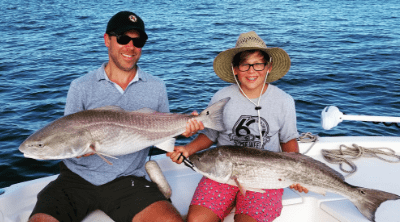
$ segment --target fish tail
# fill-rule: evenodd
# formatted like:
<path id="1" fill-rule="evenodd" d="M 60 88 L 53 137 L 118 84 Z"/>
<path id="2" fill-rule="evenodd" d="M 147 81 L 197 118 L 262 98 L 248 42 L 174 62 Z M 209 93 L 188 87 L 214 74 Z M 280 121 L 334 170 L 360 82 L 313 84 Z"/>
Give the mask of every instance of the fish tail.
<path id="1" fill-rule="evenodd" d="M 200 113 L 200 117 L 204 125 L 204 127 L 212 129 L 219 131 L 223 131 L 225 128 L 223 121 L 223 113 L 224 107 L 226 104 L 230 99 L 230 97 L 227 97 L 215 103 L 208 107 Z"/>
<path id="2" fill-rule="evenodd" d="M 400 196 L 390 193 L 378 190 L 370 189 L 359 187 L 353 187 L 357 190 L 358 194 L 354 199 L 350 198 L 350 199 L 363 215 L 371 221 L 375 221 L 375 213 L 380 204 L 388 200 L 395 200 L 400 199 Z"/>

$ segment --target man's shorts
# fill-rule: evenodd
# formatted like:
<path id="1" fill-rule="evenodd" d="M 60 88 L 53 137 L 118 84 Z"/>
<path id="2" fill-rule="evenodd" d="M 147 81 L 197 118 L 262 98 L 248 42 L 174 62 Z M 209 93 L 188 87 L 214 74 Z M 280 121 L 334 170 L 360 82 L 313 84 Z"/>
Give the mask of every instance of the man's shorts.
<path id="1" fill-rule="evenodd" d="M 226 184 L 219 183 L 207 178 L 203 177 L 199 183 L 192 200 L 191 205 L 199 205 L 210 209 L 222 220 L 228 215 L 234 206 L 236 206 L 235 214 L 244 214 L 250 216 L 258 221 L 272 221 L 276 218 L 279 217 L 282 209 L 282 201 L 283 189 L 272 189 L 268 190 L 264 193 L 249 191 L 246 192 L 245 197 L 241 194 L 238 187 Z"/>
<path id="2" fill-rule="evenodd" d="M 31 216 L 37 213 L 42 213 L 50 215 L 62 222 L 73 221 L 81 221 L 91 212 L 99 208 L 115 221 L 132 221 L 133 217 L 148 206 L 155 202 L 163 200 L 167 200 L 159 190 L 156 184 L 147 180 L 143 177 L 126 176 L 118 178 L 106 184 L 98 186 L 93 185 L 71 171 L 61 162 L 60 167 L 61 172 L 58 178 L 54 181 L 48 184 L 38 195 L 38 200 Z"/>

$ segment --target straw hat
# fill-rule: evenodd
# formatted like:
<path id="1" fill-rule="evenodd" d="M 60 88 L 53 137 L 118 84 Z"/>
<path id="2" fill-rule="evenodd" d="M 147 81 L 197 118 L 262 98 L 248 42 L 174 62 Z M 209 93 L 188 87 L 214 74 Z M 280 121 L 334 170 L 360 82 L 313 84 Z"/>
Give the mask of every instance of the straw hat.
<path id="1" fill-rule="evenodd" d="M 232 62 L 235 55 L 240 52 L 257 49 L 266 52 L 272 59 L 272 69 L 269 73 L 266 82 L 272 82 L 277 80 L 281 78 L 289 71 L 291 62 L 289 56 L 283 49 L 275 47 L 276 48 L 267 48 L 265 42 L 253 31 L 246 33 L 242 33 L 237 40 L 235 48 L 228 49 L 218 54 L 214 61 L 213 67 L 216 74 L 223 80 L 227 82 L 235 83 L 234 75 L 232 72 Z"/>

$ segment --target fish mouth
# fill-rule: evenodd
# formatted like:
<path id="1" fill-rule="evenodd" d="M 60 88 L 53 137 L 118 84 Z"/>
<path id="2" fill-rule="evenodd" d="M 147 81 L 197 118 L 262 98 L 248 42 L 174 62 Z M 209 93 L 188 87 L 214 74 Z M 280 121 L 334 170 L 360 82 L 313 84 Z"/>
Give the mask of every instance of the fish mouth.
<path id="1" fill-rule="evenodd" d="M 23 153 L 25 158 L 30 158 L 35 159 L 44 160 L 47 159 L 39 156 L 37 156 L 25 153 Z"/>
<path id="2" fill-rule="evenodd" d="M 28 153 L 23 153 L 24 157 L 29 158 L 37 158 L 32 155 L 26 154 Z"/>

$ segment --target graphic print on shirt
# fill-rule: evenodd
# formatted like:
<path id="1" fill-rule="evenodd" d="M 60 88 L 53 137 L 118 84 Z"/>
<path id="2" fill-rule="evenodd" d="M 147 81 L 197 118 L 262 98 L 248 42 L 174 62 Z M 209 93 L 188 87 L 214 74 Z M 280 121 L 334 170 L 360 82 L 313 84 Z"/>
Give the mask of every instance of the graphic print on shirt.
<path id="1" fill-rule="evenodd" d="M 259 118 L 256 116 L 246 115 L 242 115 L 235 124 L 232 130 L 232 132 L 229 136 L 230 140 L 233 141 L 235 145 L 240 146 L 252 147 L 262 149 L 264 149 L 265 144 L 269 142 L 271 137 L 268 136 L 269 130 L 269 126 L 266 120 L 261 117 L 261 128 L 263 139 L 263 146 L 261 146 L 261 143 L 258 122 Z"/>

